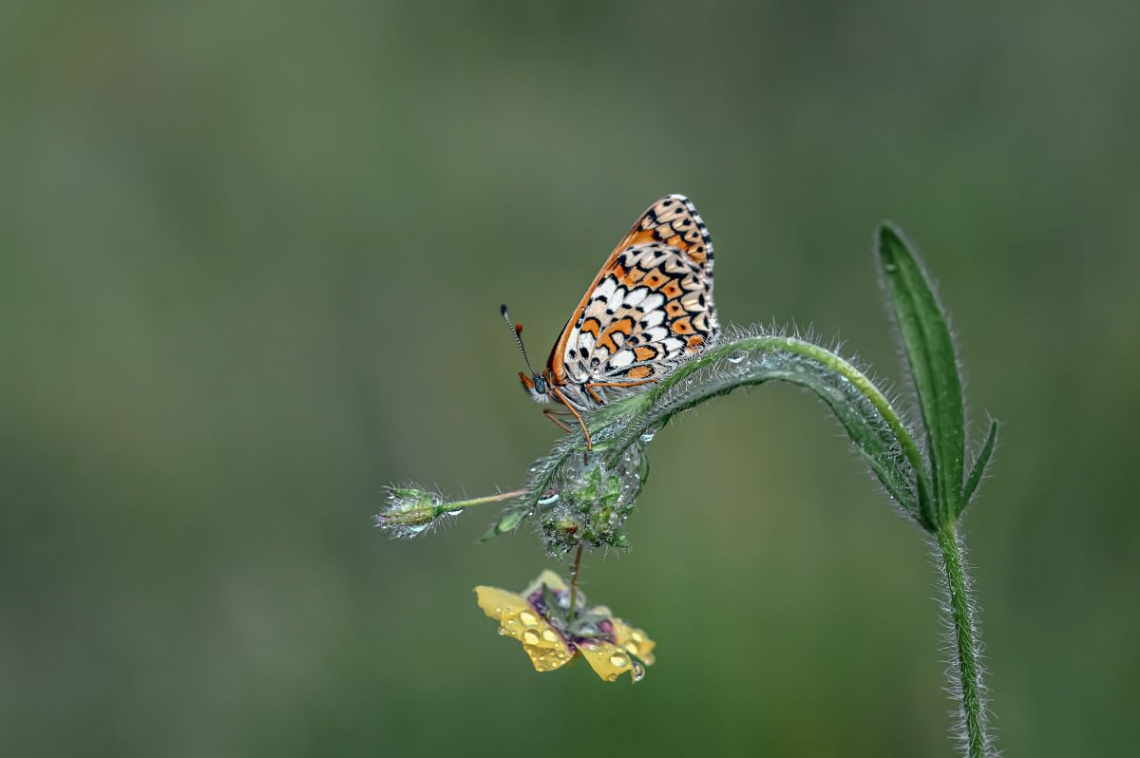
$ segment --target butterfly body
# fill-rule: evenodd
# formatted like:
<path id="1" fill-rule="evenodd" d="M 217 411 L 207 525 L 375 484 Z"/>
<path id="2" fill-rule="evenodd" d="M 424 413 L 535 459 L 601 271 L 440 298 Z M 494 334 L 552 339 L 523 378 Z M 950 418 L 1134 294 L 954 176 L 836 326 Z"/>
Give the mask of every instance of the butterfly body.
<path id="1" fill-rule="evenodd" d="M 702 351 L 717 333 L 718 325 L 713 302 L 713 249 L 707 229 L 692 203 L 682 195 L 667 195 L 649 207 L 613 251 L 560 334 L 542 372 L 520 373 L 521 382 L 535 401 L 560 403 L 582 423 L 580 413 L 606 404 L 608 392 L 622 393 L 655 381 L 680 362 Z"/>

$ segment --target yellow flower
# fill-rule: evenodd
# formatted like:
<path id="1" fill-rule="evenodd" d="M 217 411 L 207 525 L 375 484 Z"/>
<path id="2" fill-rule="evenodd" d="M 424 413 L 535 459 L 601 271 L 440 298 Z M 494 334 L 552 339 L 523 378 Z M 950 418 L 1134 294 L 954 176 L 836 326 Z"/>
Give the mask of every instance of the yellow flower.
<path id="1" fill-rule="evenodd" d="M 554 571 L 546 570 L 520 595 L 493 587 L 479 586 L 475 588 L 478 604 L 487 615 L 500 623 L 499 633 L 520 641 L 538 672 L 552 671 L 570 662 L 580 653 L 603 681 L 614 681 L 628 671 L 635 683 L 645 674 L 644 666 L 654 663 L 653 649 L 656 644 L 642 631 L 613 616 L 606 606 L 587 607 L 584 596 L 578 591 L 576 609 L 570 610 L 570 588 Z"/>

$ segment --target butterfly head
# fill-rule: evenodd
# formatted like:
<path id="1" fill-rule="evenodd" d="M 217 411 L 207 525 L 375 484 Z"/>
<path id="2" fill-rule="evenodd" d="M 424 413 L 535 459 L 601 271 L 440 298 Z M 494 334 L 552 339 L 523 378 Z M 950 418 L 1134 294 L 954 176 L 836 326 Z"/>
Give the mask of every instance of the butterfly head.
<path id="1" fill-rule="evenodd" d="M 549 383 L 543 375 L 537 373 L 533 373 L 529 376 L 524 372 L 520 372 L 519 375 L 522 385 L 535 402 L 545 403 L 550 401 L 549 390 Z"/>
<path id="2" fill-rule="evenodd" d="M 550 401 L 550 384 L 544 375 L 534 371 L 531 365 L 521 338 L 522 324 L 515 324 L 510 318 L 506 305 L 501 305 L 501 315 L 511 329 L 520 350 L 529 373 L 521 371 L 519 375 L 524 388 L 536 402 L 545 403 Z"/>

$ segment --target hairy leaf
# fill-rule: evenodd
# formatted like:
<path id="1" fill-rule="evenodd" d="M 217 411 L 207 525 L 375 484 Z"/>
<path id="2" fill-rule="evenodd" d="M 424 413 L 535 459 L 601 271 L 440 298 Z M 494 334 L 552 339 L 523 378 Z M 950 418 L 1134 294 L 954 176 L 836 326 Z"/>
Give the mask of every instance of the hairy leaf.
<path id="1" fill-rule="evenodd" d="M 883 276 L 893 313 L 898 325 L 922 415 L 930 463 L 934 497 L 940 521 L 952 520 L 960 509 L 963 481 L 965 437 L 965 426 L 962 391 L 953 342 L 943 310 L 918 259 L 898 231 L 886 224 L 878 230 L 877 247 Z"/>

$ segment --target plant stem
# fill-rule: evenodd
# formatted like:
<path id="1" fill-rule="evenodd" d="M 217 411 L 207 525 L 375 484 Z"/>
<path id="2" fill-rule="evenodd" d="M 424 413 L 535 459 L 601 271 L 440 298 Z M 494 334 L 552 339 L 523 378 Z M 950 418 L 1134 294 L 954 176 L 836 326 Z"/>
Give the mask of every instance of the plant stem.
<path id="1" fill-rule="evenodd" d="M 576 614 L 577 589 L 583 551 L 583 545 L 579 544 L 571 574 L 570 600 L 569 619 L 573 619 Z"/>
<path id="2" fill-rule="evenodd" d="M 444 503 L 437 507 L 437 511 L 446 512 L 460 510 L 484 504 L 505 501 L 520 497 L 528 493 L 527 489 L 520 489 L 467 500 Z"/>
<path id="3" fill-rule="evenodd" d="M 890 401 L 866 375 L 836 353 L 804 339 L 769 334 L 743 335 L 724 340 L 682 364 L 649 389 L 594 412 L 589 421 L 592 432 L 600 432 L 611 424 L 619 431 L 604 443 L 608 461 L 615 465 L 630 446 L 637 444 L 645 432 L 659 428 L 673 416 L 737 388 L 772 381 L 787 381 L 812 391 L 832 409 L 893 499 L 913 516 L 927 532 L 934 533 L 939 525 L 924 457 L 912 433 Z M 532 499 L 537 497 L 533 484 L 547 485 L 555 472 L 546 471 L 547 480 L 532 483 Z M 550 458 L 547 467 L 561 465 L 561 459 Z M 747 353 L 757 357 L 756 363 L 744 363 Z M 717 372 L 714 367 L 723 360 L 726 371 Z"/>
<path id="4" fill-rule="evenodd" d="M 924 463 L 920 449 L 890 402 L 872 381 L 852 364 L 834 352 L 808 341 L 793 337 L 784 337 L 773 334 L 734 339 L 707 350 L 698 357 L 690 360 L 638 397 L 642 413 L 646 413 L 658 400 L 683 379 L 698 370 L 738 351 L 779 350 L 797 354 L 815 360 L 844 377 L 859 389 L 879 413 L 895 435 L 904 454 L 916 472 L 924 471 Z M 920 480 L 920 487 L 926 483 Z"/>
<path id="5" fill-rule="evenodd" d="M 963 558 L 964 550 L 954 524 L 944 524 L 938 532 L 937 538 L 947 587 L 956 653 L 956 685 L 961 702 L 961 716 L 965 729 L 965 744 L 969 758 L 984 758 L 988 755 L 989 742 L 985 732 L 986 722 L 982 699 L 984 690 L 980 665 L 976 627 L 974 621 L 974 605 L 970 594 L 971 586 Z"/>

